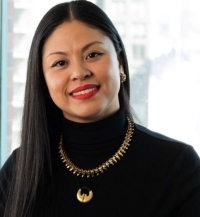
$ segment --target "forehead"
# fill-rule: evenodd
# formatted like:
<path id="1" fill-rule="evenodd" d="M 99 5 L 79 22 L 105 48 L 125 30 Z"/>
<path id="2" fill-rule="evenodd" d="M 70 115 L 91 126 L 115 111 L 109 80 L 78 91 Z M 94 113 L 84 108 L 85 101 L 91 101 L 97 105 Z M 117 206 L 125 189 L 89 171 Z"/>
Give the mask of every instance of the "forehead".
<path id="1" fill-rule="evenodd" d="M 45 45 L 48 44 L 54 44 L 58 42 L 68 42 L 69 44 L 72 43 L 80 43 L 78 42 L 87 43 L 88 41 L 100 39 L 101 40 L 110 40 L 102 31 L 96 28 L 92 27 L 87 24 L 84 23 L 76 20 L 74 20 L 70 22 L 65 22 L 58 26 L 51 34 L 47 39 L 45 43 Z"/>

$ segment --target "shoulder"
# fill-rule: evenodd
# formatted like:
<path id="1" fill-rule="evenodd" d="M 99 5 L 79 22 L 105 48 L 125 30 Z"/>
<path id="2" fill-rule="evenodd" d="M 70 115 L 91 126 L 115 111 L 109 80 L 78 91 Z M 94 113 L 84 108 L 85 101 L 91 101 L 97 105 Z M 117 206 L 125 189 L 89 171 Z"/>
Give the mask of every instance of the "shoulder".
<path id="1" fill-rule="evenodd" d="M 19 152 L 19 148 L 15 149 L 4 164 L 0 171 L 0 174 L 4 171 L 6 170 L 11 166 L 16 163 L 16 159 Z"/>
<path id="2" fill-rule="evenodd" d="M 170 138 L 166 136 L 150 130 L 140 125 L 136 124 L 135 123 L 135 127 L 133 139 L 133 146 L 141 153 L 146 157 L 149 158 L 154 158 L 154 160 L 158 162 L 162 162 L 165 164 L 172 164 L 170 165 L 176 164 L 177 168 L 185 162 L 191 165 L 192 163 L 194 167 L 198 167 L 200 170 L 200 159 L 198 155 L 192 146 L 180 141 Z"/>
<path id="3" fill-rule="evenodd" d="M 157 168 L 165 170 L 170 170 L 171 167 L 174 173 L 180 173 L 190 175 L 195 173 L 196 181 L 194 182 L 198 182 L 198 185 L 200 185 L 200 160 L 199 156 L 196 152 L 192 146 L 177 140 L 170 138 L 166 136 L 150 130 L 140 125 L 135 124 L 135 130 L 133 138 L 132 143 L 133 148 L 136 152 L 144 160 L 147 164 L 154 165 L 154 168 Z"/>
<path id="4" fill-rule="evenodd" d="M 134 166 L 140 168 L 136 171 L 141 171 L 145 183 L 148 183 L 148 187 L 152 185 L 152 189 L 158 189 L 161 193 L 164 187 L 167 189 L 167 195 L 172 195 L 176 202 L 180 206 L 176 213 L 182 213 L 176 216 L 199 216 L 200 208 L 199 210 L 200 194 L 200 159 L 198 155 L 195 151 L 192 146 L 168 137 L 164 135 L 152 131 L 142 126 L 135 124 L 135 128 L 132 140 L 131 147 L 132 152 L 129 154 L 131 155 L 130 160 L 136 159 L 134 165 Z"/>
<path id="5" fill-rule="evenodd" d="M 135 124 L 135 132 L 138 133 L 139 133 L 145 137 L 148 137 L 149 139 L 165 142 L 179 143 L 184 144 L 184 143 L 179 141 L 166 136 L 157 132 L 152 131 L 145 127 L 141 125 L 137 124 Z"/>
<path id="6" fill-rule="evenodd" d="M 16 166 L 16 161 L 17 155 L 19 151 L 19 147 L 18 149 L 14 150 L 10 156 L 4 164 L 0 171 L 0 190 L 2 190 L 12 175 L 12 171 L 13 171 L 15 164 Z"/>
<path id="7" fill-rule="evenodd" d="M 189 145 L 185 143 L 174 139 L 166 136 L 162 134 L 152 131 L 145 127 L 137 124 L 135 124 L 135 132 L 134 132 L 136 139 L 140 141 L 140 143 L 147 146 L 147 148 L 152 149 L 150 148 L 155 149 L 159 151 L 164 151 L 165 153 L 172 152 L 183 152 L 187 150 L 188 149 L 193 149 L 192 146 Z"/>
<path id="8" fill-rule="evenodd" d="M 12 179 L 13 172 L 15 169 L 17 155 L 19 151 L 19 149 L 17 149 L 13 151 L 13 152 L 7 160 L 3 166 L 0 171 L 0 215 L 2 214 L 4 205 L 3 205 L 5 201 L 6 196 L 9 189 L 10 183 Z"/>

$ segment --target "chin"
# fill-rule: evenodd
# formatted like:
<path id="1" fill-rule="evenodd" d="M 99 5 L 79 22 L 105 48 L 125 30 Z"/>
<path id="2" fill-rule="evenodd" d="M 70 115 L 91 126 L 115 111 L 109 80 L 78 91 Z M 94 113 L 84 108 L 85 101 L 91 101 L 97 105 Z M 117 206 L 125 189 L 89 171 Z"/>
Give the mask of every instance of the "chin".
<path id="1" fill-rule="evenodd" d="M 98 114 L 94 113 L 96 114 L 91 113 L 93 114 L 89 113 L 91 114 L 83 114 L 80 116 L 76 118 L 79 119 L 79 122 L 83 122 L 84 123 L 85 122 L 86 123 L 98 121 L 104 118 L 102 115 Z"/>
<path id="2" fill-rule="evenodd" d="M 104 114 L 103 116 L 101 109 L 99 112 L 95 111 L 91 112 L 92 111 L 88 112 L 88 111 L 83 112 L 79 113 L 81 112 L 75 114 L 75 113 L 70 115 L 63 112 L 64 117 L 72 121 L 76 122 L 85 123 L 94 122 L 100 120 L 104 118 Z"/>

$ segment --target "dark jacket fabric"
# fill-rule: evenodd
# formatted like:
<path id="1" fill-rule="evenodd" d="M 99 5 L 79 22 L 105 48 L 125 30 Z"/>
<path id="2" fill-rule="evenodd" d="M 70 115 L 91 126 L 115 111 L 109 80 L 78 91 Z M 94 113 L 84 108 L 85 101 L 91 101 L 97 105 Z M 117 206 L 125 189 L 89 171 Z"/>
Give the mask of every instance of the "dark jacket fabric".
<path id="1" fill-rule="evenodd" d="M 139 125 L 135 124 L 134 131 L 130 147 L 124 155 L 115 165 L 111 165 L 106 172 L 96 177 L 77 177 L 65 167 L 58 153 L 54 173 L 54 192 L 51 199 L 55 201 L 53 209 L 48 208 L 45 202 L 45 198 L 40 201 L 38 193 L 38 202 L 35 216 L 74 217 L 82 216 L 93 217 L 113 216 L 136 217 L 200 217 L 200 161 L 199 157 L 192 147 L 159 134 L 151 131 Z M 64 147 L 68 155 L 74 164 L 81 168 L 86 169 L 95 168 L 107 160 L 118 150 L 124 139 L 127 128 L 127 122 L 122 110 L 113 116 L 99 122 L 84 124 L 75 123 L 65 119 L 63 120 Z M 12 176 L 9 171 L 15 163 L 15 156 L 17 151 L 14 151 L 1 170 L 0 175 L 0 209 L 3 213 L 4 200 L 2 199 L 6 188 L 10 188 L 7 184 L 10 176 Z M 79 188 L 85 186 L 92 189 L 94 195 L 92 200 L 87 203 L 80 203 L 77 199 L 76 195 Z"/>

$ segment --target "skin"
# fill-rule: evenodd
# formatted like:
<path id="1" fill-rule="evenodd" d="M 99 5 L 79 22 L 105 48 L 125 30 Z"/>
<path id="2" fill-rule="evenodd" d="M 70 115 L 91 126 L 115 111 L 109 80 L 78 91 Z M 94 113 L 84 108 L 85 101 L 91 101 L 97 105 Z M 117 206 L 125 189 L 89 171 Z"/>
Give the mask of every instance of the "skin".
<path id="1" fill-rule="evenodd" d="M 64 117 L 72 121 L 77 122 L 85 123 L 97 121 L 107 117 L 118 111 L 120 109 L 118 95 L 120 87 L 120 63 L 112 41 L 99 30 L 88 26 L 88 25 L 76 20 L 70 22 L 66 22 L 57 27 L 51 35 L 49 36 L 44 45 L 42 57 L 43 72 L 50 95 L 55 104 L 62 110 Z M 89 89 L 83 94 L 79 94 L 78 90 Z M 75 94 L 71 93 L 78 92 Z"/>

